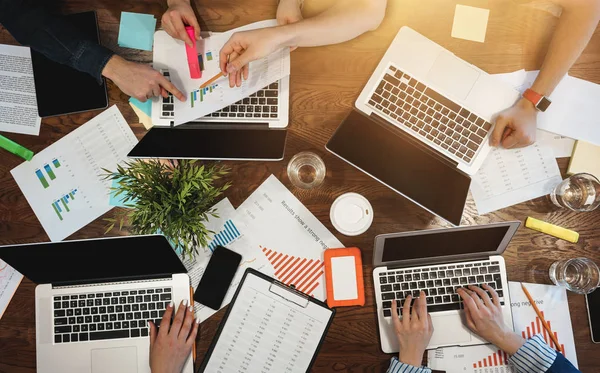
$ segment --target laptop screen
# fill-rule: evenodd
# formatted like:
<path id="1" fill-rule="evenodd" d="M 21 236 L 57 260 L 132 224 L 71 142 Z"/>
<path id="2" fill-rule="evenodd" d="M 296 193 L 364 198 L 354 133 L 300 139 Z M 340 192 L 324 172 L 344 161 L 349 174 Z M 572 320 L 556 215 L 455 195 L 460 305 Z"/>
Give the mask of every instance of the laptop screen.
<path id="1" fill-rule="evenodd" d="M 0 258 L 27 277 L 36 284 L 67 284 L 90 283 L 128 279 L 132 280 L 146 278 L 165 277 L 177 273 L 186 273 L 187 271 L 165 237 L 158 235 L 137 236 L 68 241 L 46 243 L 16 245 L 0 247 Z"/>
<path id="2" fill-rule="evenodd" d="M 390 238 L 385 239 L 382 258 L 383 262 L 416 259 L 421 259 L 452 255 L 459 255 L 481 253 L 495 253 L 499 246 L 511 226 L 496 226 L 491 228 L 464 230 L 456 230 L 446 229 L 436 233 L 403 236 Z"/>

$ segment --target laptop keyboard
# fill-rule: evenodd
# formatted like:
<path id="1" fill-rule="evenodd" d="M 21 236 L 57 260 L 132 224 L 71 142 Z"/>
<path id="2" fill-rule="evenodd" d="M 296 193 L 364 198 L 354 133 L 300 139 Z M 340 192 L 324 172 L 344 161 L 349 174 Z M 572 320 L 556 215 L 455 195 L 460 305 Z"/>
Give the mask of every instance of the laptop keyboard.
<path id="1" fill-rule="evenodd" d="M 138 290 L 110 292 L 55 296 L 53 304 L 54 320 L 54 343 L 63 343 L 139 337 L 148 337 L 147 321 L 153 321 L 158 326 L 166 309 L 172 299 L 171 288 L 165 287 Z"/>
<path id="2" fill-rule="evenodd" d="M 206 119 L 219 118 L 263 118 L 275 119 L 279 118 L 279 82 L 274 82 L 260 90 L 234 104 L 212 113 L 205 116 Z M 169 92 L 167 98 L 161 97 L 162 103 L 162 107 L 161 118 L 174 118 L 174 100 L 173 95 Z M 170 73 L 166 70 L 161 70 L 161 72 L 166 79 L 170 81 Z"/>
<path id="3" fill-rule="evenodd" d="M 493 125 L 445 97 L 414 78 L 391 65 L 369 100 L 368 105 L 375 109 L 381 114 L 423 141 L 440 150 L 449 157 L 463 163 L 471 163 Z"/>
<path id="4" fill-rule="evenodd" d="M 379 284 L 383 311 L 385 317 L 391 317 L 391 301 L 396 301 L 400 312 L 406 298 L 410 295 L 414 298 L 420 296 L 420 290 L 424 291 L 427 298 L 429 312 L 456 310 L 462 309 L 462 301 L 456 292 L 457 288 L 471 285 L 480 286 L 485 283 L 495 289 L 499 296 L 501 304 L 504 305 L 504 291 L 501 279 L 499 261 L 487 261 L 440 266 L 433 266 L 429 268 L 398 270 L 391 270 L 379 274 Z"/>

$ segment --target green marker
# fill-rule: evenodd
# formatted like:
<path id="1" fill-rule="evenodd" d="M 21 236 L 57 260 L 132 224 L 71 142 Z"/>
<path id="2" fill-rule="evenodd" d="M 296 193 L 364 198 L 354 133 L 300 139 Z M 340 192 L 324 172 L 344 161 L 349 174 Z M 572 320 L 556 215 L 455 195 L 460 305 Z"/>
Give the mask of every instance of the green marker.
<path id="1" fill-rule="evenodd" d="M 1 135 L 0 136 L 0 148 L 2 148 L 29 161 L 33 158 L 34 152 Z"/>

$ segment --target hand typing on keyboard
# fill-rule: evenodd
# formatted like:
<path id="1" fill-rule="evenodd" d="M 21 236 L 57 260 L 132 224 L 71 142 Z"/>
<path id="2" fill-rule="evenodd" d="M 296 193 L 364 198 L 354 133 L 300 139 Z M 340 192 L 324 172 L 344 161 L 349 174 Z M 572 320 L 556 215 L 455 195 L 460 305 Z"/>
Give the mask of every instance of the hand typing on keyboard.
<path id="1" fill-rule="evenodd" d="M 463 300 L 467 325 L 471 330 L 482 338 L 488 341 L 509 354 L 514 354 L 526 341 L 515 333 L 503 322 L 502 311 L 498 295 L 495 290 L 486 284 L 482 284 L 483 289 L 476 286 L 469 286 L 468 289 L 460 288 L 456 291 Z M 491 294 L 491 298 L 487 293 Z"/>
<path id="2" fill-rule="evenodd" d="M 181 373 L 184 365 L 191 351 L 195 341 L 199 327 L 199 319 L 194 321 L 194 310 L 193 305 L 187 306 L 188 302 L 185 300 L 180 304 L 171 324 L 171 320 L 174 312 L 174 304 L 172 303 L 167 307 L 160 324 L 160 328 L 157 332 L 157 328 L 152 321 L 148 322 L 150 329 L 150 366 L 152 373 Z"/>
<path id="3" fill-rule="evenodd" d="M 399 318 L 396 302 L 392 302 L 392 320 L 397 338 L 399 343 L 399 361 L 403 363 L 415 366 L 420 366 L 424 352 L 433 334 L 433 327 L 431 319 L 427 311 L 427 302 L 425 294 L 422 290 L 419 296 L 411 307 L 413 298 L 410 294 L 405 300 L 402 309 L 402 319 Z"/>

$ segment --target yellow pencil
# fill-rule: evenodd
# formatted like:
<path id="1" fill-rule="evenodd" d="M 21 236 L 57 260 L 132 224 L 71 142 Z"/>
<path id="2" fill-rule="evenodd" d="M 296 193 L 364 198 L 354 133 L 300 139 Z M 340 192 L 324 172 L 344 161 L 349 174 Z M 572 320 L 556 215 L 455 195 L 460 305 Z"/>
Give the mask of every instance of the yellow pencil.
<path id="1" fill-rule="evenodd" d="M 544 318 L 530 294 L 526 288 L 523 283 L 521 283 L 521 287 L 532 306 L 538 317 L 554 343 L 556 351 L 560 351 L 560 346 L 557 339 L 547 323 Z"/>
<path id="2" fill-rule="evenodd" d="M 213 83 L 215 81 L 224 76 L 226 76 L 221 72 L 219 72 L 219 73 L 201 85 L 200 88 L 201 89 L 206 87 Z M 229 64 L 229 54 L 227 57 L 227 64 Z"/>

